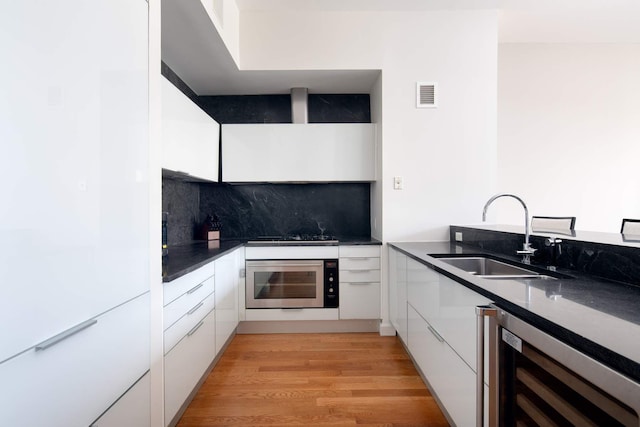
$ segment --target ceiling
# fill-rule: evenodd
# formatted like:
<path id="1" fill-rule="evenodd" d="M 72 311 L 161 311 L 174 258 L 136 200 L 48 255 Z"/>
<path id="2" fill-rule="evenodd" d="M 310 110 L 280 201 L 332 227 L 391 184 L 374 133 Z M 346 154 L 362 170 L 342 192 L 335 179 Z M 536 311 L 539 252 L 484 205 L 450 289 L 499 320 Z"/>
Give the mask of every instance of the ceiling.
<path id="1" fill-rule="evenodd" d="M 240 11 L 261 10 L 322 10 L 347 11 L 495 9 L 499 10 L 499 43 L 640 43 L 640 0 L 236 0 Z M 253 94 L 268 94 L 287 93 L 291 87 L 307 87 L 311 93 L 368 93 L 380 73 L 376 70 L 239 71 L 216 32 L 202 30 L 212 27 L 203 11 L 200 1 L 162 0 L 162 58 L 198 95 Z"/>

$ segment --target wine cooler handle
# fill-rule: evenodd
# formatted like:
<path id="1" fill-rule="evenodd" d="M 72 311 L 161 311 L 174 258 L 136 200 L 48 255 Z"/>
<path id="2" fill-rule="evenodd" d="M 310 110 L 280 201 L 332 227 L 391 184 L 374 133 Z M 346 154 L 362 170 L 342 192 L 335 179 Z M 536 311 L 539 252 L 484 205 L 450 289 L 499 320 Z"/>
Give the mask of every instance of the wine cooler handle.
<path id="1" fill-rule="evenodd" d="M 476 306 L 477 323 L 476 340 L 477 338 L 476 349 L 476 427 L 483 427 L 484 415 L 484 317 L 493 317 L 497 316 L 497 309 L 490 305 Z"/>

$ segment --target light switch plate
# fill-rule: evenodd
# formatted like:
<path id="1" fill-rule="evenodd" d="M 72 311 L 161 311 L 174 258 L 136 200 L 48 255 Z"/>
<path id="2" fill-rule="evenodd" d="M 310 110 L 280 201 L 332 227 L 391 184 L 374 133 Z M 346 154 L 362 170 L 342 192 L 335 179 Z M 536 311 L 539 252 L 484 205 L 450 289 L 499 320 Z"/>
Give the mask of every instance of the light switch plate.
<path id="1" fill-rule="evenodd" d="M 402 190 L 403 188 L 403 178 L 400 176 L 395 176 L 394 179 L 394 189 L 397 190 Z"/>

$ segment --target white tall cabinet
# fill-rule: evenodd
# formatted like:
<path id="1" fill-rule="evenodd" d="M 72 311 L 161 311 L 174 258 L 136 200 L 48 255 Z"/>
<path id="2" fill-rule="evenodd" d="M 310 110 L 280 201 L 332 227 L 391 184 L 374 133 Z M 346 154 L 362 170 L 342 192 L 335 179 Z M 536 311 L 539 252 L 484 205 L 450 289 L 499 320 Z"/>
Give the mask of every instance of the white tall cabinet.
<path id="1" fill-rule="evenodd" d="M 88 426 L 95 421 L 149 370 L 149 242 L 148 3 L 144 0 L 65 0 L 58 2 L 8 2 L 0 16 L 0 55 L 5 59 L 0 76 L 0 168 L 3 172 L 0 188 L 2 203 L 0 210 L 0 275 L 0 411 L 3 425 L 55 426 Z"/>

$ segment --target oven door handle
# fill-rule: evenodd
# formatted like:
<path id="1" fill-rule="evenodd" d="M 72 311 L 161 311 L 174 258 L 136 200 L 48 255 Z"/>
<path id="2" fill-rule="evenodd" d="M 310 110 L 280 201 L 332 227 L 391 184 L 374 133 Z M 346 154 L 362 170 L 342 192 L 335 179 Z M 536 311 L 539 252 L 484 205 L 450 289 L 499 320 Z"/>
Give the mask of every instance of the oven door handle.
<path id="1" fill-rule="evenodd" d="M 494 306 L 488 305 L 476 306 L 477 325 L 476 338 L 477 339 L 476 348 L 476 427 L 483 427 L 484 417 L 484 334 L 484 317 L 497 317 L 497 310 Z"/>
<path id="2" fill-rule="evenodd" d="M 279 261 L 276 262 L 272 261 L 247 261 L 245 265 L 249 268 L 262 267 L 275 267 L 279 269 L 283 268 L 292 267 L 300 268 L 303 267 L 323 267 L 324 265 L 322 261 L 311 262 L 291 263 Z"/>

